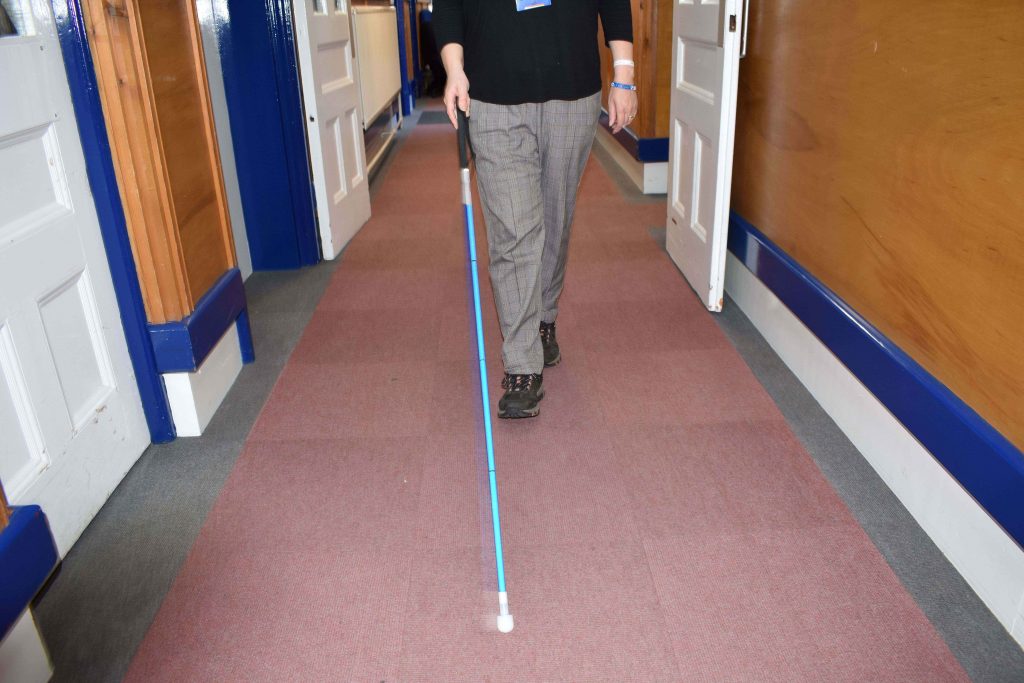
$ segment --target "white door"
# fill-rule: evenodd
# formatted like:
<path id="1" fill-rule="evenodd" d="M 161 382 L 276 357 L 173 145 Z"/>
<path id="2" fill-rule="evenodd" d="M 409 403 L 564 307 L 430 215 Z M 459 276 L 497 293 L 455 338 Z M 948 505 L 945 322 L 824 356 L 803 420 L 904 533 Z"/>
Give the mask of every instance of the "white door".
<path id="1" fill-rule="evenodd" d="M 740 0 L 676 0 L 673 17 L 673 49 L 668 212 L 666 246 L 670 255 L 709 310 L 720 311 L 722 307 L 730 198 L 741 29 Z"/>
<path id="2" fill-rule="evenodd" d="M 0 478 L 12 504 L 39 504 L 47 515 L 62 556 L 68 550 L 148 444 L 149 435 L 131 365 L 89 185 L 53 18 L 47 2 L 4 0 L 18 34 L 0 37 L 0 330 Z"/>
<path id="3" fill-rule="evenodd" d="M 359 90 L 354 62 L 347 0 L 294 0 L 296 47 L 298 53 L 312 171 L 323 257 L 333 259 L 371 216 L 363 132 L 359 107 Z"/>

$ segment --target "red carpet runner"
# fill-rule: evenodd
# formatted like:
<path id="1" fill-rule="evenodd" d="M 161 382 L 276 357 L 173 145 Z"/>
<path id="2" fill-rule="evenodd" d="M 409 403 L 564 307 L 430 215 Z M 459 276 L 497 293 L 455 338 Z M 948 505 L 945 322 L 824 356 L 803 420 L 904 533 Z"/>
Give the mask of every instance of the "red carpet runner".
<path id="1" fill-rule="evenodd" d="M 403 144 L 373 204 L 374 216 L 351 245 L 268 401 L 239 460 L 133 662 L 130 681 L 900 681 L 966 681 L 957 662 L 790 431 L 776 407 L 646 230 L 664 222 L 663 204 L 630 204 L 595 160 L 584 180 L 558 330 L 565 361 L 544 374 L 548 393 L 538 419 L 496 424 L 495 436 L 514 633 L 502 636 L 494 628 L 493 568 L 477 470 L 477 418 L 454 134 L 447 126 L 422 125 Z M 500 343 L 490 294 L 484 289 L 491 374 L 500 378 Z"/>

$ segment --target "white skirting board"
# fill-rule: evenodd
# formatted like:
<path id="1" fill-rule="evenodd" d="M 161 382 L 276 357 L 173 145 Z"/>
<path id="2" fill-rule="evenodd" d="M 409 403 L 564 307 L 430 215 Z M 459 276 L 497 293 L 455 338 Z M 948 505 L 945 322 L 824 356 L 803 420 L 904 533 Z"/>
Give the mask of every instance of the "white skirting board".
<path id="1" fill-rule="evenodd" d="M 44 683 L 51 678 L 52 668 L 48 655 L 30 610 L 26 609 L 15 624 L 0 643 L 0 680 L 21 683 Z"/>
<path id="2" fill-rule="evenodd" d="M 664 162 L 644 163 L 633 158 L 611 134 L 604 126 L 599 126 L 596 139 L 597 143 L 610 154 L 619 166 L 623 169 L 640 191 L 644 194 L 665 194 L 667 190 L 668 163 Z"/>
<path id="3" fill-rule="evenodd" d="M 238 376 L 243 365 L 237 328 L 234 324 L 227 331 L 195 372 L 169 373 L 163 375 L 177 436 L 198 436 L 202 434 Z"/>
<path id="4" fill-rule="evenodd" d="M 1015 640 L 1024 647 L 1024 551 L 856 378 L 779 299 L 736 258 L 729 253 L 726 271 L 726 291 L 805 387 L 832 418 Z"/>

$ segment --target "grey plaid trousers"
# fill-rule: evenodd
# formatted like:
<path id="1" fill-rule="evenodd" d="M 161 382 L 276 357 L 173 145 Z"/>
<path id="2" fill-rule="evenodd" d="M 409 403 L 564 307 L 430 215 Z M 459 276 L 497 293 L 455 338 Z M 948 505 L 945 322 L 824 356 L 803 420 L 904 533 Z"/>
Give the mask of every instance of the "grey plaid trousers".
<path id="1" fill-rule="evenodd" d="M 472 100 L 468 125 L 476 159 L 477 182 L 485 218 L 489 249 L 489 271 L 503 338 L 502 355 L 506 372 L 518 374 L 539 373 L 543 371 L 543 352 L 539 337 L 539 322 L 555 322 L 564 279 L 568 244 L 578 188 L 594 139 L 601 101 L 600 93 L 579 100 L 511 105 L 498 105 Z"/>

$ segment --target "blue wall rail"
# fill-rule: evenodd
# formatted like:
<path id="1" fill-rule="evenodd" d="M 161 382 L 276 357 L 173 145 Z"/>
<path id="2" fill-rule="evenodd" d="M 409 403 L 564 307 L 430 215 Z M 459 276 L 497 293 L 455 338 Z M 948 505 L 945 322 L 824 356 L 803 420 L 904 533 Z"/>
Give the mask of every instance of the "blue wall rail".
<path id="1" fill-rule="evenodd" d="M 733 211 L 730 222 L 729 250 L 785 304 L 921 443 L 938 461 L 1019 544 L 1024 548 L 1024 454 L 945 386 L 746 220 Z"/>
<path id="2" fill-rule="evenodd" d="M 38 505 L 13 507 L 8 525 L 0 532 L 0 640 L 4 637 L 30 603 L 58 563 L 58 555 L 55 543 L 46 518 Z"/>
<path id="3" fill-rule="evenodd" d="M 244 286 L 239 269 L 235 268 L 225 273 L 197 303 L 194 311 L 182 320 L 159 324 L 150 324 L 149 329 L 159 371 L 163 373 L 176 372 L 193 372 L 199 367 L 230 326 L 236 326 L 239 337 L 243 362 L 248 363 L 254 360 L 253 345 L 247 312 Z"/>

